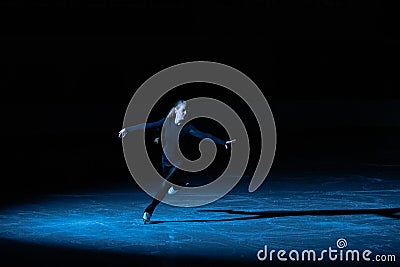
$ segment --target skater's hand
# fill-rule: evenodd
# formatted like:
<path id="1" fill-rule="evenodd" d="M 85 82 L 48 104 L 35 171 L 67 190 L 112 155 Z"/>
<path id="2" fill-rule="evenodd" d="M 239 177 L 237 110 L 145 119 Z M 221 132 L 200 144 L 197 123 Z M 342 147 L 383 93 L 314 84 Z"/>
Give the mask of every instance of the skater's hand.
<path id="1" fill-rule="evenodd" d="M 123 129 L 119 132 L 118 138 L 119 137 L 120 138 L 124 138 L 128 132 L 127 131 L 125 128 Z"/>
<path id="2" fill-rule="evenodd" d="M 228 145 L 229 145 L 237 140 L 235 139 L 227 141 L 226 140 L 225 147 L 227 149 L 228 149 Z"/>

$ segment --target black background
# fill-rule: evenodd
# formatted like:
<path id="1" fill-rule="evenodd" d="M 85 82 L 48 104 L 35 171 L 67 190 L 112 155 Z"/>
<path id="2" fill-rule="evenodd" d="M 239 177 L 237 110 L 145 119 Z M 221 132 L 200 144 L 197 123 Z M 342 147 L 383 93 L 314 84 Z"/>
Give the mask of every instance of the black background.
<path id="1" fill-rule="evenodd" d="M 2 179 L 1 194 L 4 201 L 28 195 L 111 186 L 126 182 L 135 187 L 124 160 L 121 142 L 117 135 L 122 126 L 125 110 L 136 89 L 147 79 L 164 68 L 188 61 L 205 60 L 227 64 L 245 73 L 261 88 L 274 114 L 278 139 L 276 156 L 272 172 L 296 170 L 300 161 L 302 169 L 329 168 L 350 168 L 356 164 L 398 164 L 399 143 L 399 49 L 398 18 L 395 7 L 375 1 L 310 0 L 306 1 L 200 1 L 194 4 L 183 1 L 75 1 L 1 1 L 1 48 L 0 75 L 2 127 Z M 213 92 L 223 99 L 223 90 L 215 91 L 207 84 L 201 90 L 188 88 L 189 95 L 209 95 Z M 235 105 L 236 109 L 249 116 L 251 125 L 251 113 L 240 105 Z M 176 100 L 187 95 L 176 94 Z"/>

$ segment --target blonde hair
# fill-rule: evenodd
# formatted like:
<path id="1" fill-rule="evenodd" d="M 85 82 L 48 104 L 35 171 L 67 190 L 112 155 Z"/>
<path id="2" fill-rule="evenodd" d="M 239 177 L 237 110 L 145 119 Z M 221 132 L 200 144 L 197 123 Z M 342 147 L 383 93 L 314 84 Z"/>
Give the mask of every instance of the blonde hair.
<path id="1" fill-rule="evenodd" d="M 186 101 L 182 100 L 178 100 L 175 104 L 170 110 L 167 116 L 167 120 L 172 121 L 175 119 L 175 114 L 174 109 L 179 107 L 180 105 L 185 104 L 186 104 Z"/>

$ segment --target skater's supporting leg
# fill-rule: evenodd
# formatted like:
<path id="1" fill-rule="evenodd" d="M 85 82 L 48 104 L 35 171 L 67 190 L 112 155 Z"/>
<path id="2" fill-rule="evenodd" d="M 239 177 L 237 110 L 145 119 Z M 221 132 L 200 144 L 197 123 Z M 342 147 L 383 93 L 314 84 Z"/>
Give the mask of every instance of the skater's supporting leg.
<path id="1" fill-rule="evenodd" d="M 172 166 L 169 170 L 168 174 L 165 178 L 165 181 L 162 182 L 161 188 L 158 192 L 156 196 L 152 201 L 149 206 L 145 209 L 145 212 L 147 212 L 151 215 L 154 211 L 155 209 L 167 193 L 170 187 L 167 182 L 168 181 L 172 183 L 174 183 L 174 181 L 177 177 L 178 169 L 174 166 Z"/>

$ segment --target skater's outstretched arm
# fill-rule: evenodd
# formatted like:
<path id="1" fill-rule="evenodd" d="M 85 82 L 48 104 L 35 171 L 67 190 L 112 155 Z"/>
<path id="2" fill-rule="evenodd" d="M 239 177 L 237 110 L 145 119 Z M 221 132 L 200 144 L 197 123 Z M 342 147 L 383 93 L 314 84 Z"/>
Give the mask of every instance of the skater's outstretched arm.
<path id="1" fill-rule="evenodd" d="M 220 145 L 224 145 L 227 150 L 228 148 L 228 144 L 230 144 L 236 141 L 236 139 L 227 141 L 225 141 L 212 135 L 212 134 L 202 132 L 193 126 L 191 125 L 189 129 L 189 133 L 194 136 L 201 139 L 208 138 L 214 141 L 215 143 Z"/>
<path id="2" fill-rule="evenodd" d="M 129 132 L 131 132 L 139 130 L 152 129 L 152 128 L 161 127 L 163 124 L 165 120 L 165 118 L 155 122 L 143 123 L 136 125 L 130 126 L 122 129 L 119 133 L 118 137 L 121 138 L 125 137 Z"/>

